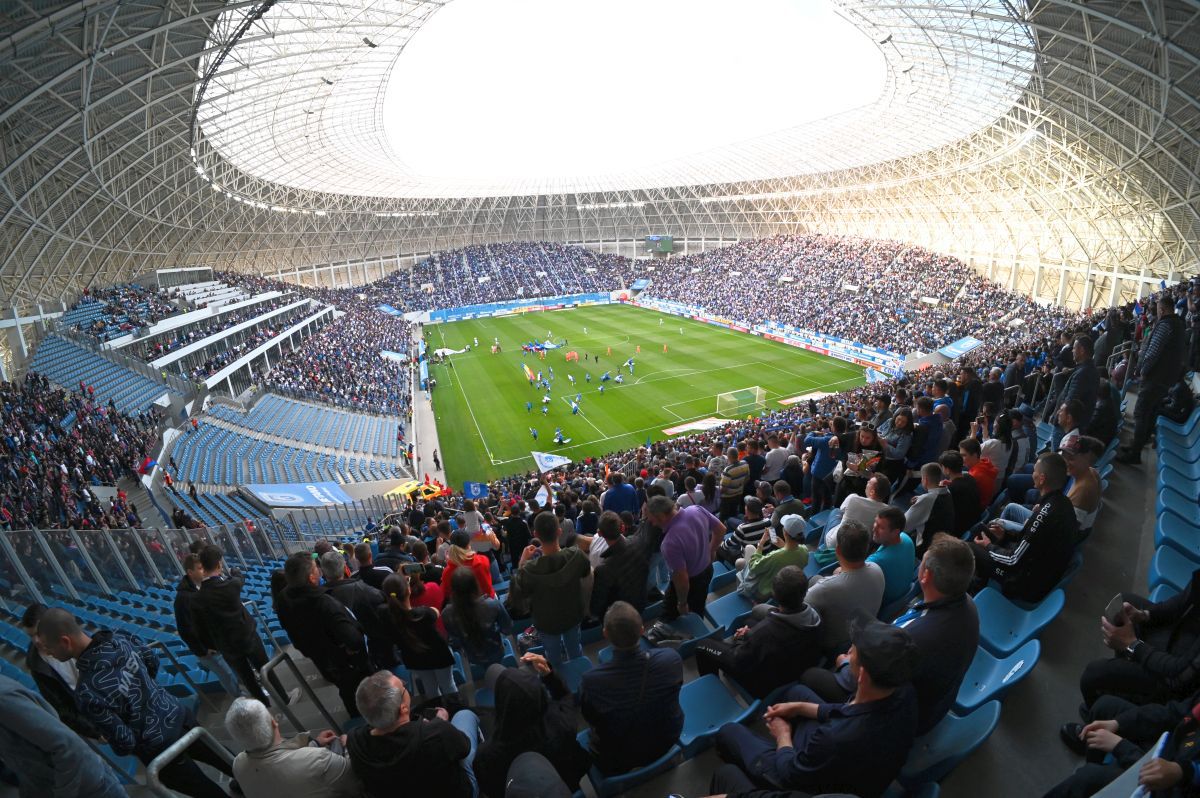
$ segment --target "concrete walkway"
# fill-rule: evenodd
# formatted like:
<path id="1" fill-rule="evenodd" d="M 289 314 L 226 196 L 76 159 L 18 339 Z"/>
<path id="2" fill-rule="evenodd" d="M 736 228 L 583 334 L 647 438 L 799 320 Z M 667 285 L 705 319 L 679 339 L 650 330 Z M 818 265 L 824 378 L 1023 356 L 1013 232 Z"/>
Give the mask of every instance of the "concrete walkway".
<path id="1" fill-rule="evenodd" d="M 416 458 L 413 477 L 419 481 L 424 479 L 424 475 L 428 474 L 430 478 L 446 485 L 446 480 L 436 425 L 436 416 L 433 409 L 429 393 L 419 388 L 419 375 L 414 374 L 412 381 L 413 386 L 413 418 L 410 433 L 414 438 Z M 433 455 L 436 449 L 443 468 L 435 468 Z M 451 486 L 461 491 L 461 485 Z"/>

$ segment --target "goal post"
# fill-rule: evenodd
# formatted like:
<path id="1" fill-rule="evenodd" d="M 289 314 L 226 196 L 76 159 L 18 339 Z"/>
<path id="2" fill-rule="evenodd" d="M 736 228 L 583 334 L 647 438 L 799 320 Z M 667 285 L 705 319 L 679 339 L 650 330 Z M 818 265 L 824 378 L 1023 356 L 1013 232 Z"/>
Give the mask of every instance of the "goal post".
<path id="1" fill-rule="evenodd" d="M 717 398 L 717 405 L 716 412 L 720 415 L 737 416 L 766 408 L 766 390 L 759 386 L 752 386 L 746 388 L 719 394 Z"/>

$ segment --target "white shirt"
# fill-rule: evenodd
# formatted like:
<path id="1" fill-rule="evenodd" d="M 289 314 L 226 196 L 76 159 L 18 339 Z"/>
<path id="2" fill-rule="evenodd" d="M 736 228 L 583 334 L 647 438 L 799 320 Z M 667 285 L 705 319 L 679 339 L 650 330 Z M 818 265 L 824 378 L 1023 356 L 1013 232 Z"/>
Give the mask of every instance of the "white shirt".
<path id="1" fill-rule="evenodd" d="M 849 494 L 843 502 L 840 508 L 843 514 L 840 523 L 834 526 L 826 533 L 825 544 L 826 548 L 836 548 L 836 536 L 841 524 L 850 521 L 856 521 L 870 531 L 878 514 L 890 505 L 855 494 Z"/>

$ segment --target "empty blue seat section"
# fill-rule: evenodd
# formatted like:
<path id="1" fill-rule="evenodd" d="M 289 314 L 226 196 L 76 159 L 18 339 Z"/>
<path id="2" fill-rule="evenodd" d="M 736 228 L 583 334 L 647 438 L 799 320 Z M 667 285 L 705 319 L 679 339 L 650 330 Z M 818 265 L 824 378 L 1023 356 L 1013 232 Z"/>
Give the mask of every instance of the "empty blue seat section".
<path id="1" fill-rule="evenodd" d="M 39 344 L 30 368 L 46 375 L 50 380 L 70 390 L 80 390 L 80 381 L 95 390 L 95 398 L 103 404 L 111 400 L 119 411 L 134 414 L 145 411 L 164 393 L 177 393 L 163 384 L 115 363 L 91 351 L 57 335 L 50 335 Z"/>
<path id="2" fill-rule="evenodd" d="M 397 437 L 400 421 L 398 417 L 377 416 L 318 406 L 268 393 L 248 413 L 223 405 L 211 408 L 209 413 L 225 422 L 253 431 L 303 443 L 379 458 L 395 458 L 399 456 Z"/>

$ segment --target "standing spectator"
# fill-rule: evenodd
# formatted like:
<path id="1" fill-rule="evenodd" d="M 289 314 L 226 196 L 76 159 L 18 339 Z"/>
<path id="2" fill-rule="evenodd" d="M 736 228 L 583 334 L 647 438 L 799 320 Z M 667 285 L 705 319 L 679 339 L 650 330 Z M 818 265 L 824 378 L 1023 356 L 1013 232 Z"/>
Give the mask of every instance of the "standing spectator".
<path id="1" fill-rule="evenodd" d="M 281 795 L 290 798 L 355 798 L 362 794 L 362 788 L 354 773 L 348 755 L 330 750 L 336 742 L 339 749 L 345 744 L 345 737 L 338 738 L 330 729 L 315 735 L 305 732 L 287 740 L 283 739 L 279 725 L 264 705 L 254 700 L 238 698 L 231 705 L 225 716 L 224 725 L 230 736 L 243 750 L 234 761 L 233 772 L 242 793 L 247 798 L 273 798 Z"/>
<path id="2" fill-rule="evenodd" d="M 611 606 L 603 620 L 604 635 L 613 648 L 613 659 L 583 674 L 578 695 L 582 714 L 591 727 L 588 744 L 596 766 L 605 774 L 621 774 L 658 759 L 675 743 L 683 726 L 683 712 L 678 700 L 683 678 L 682 661 L 676 651 L 669 649 L 641 650 L 640 643 L 643 628 L 640 614 L 629 604 L 619 602 Z"/>
<path id="3" fill-rule="evenodd" d="M 380 668 L 391 668 L 397 664 L 394 649 L 382 620 L 386 602 L 381 591 L 356 578 L 347 578 L 344 574 L 344 558 L 336 550 L 322 554 L 319 563 L 324 578 L 326 592 L 348 609 L 365 631 L 371 663 Z"/>
<path id="4" fill-rule="evenodd" d="M 139 639 L 121 632 L 102 630 L 91 636 L 85 634 L 73 616 L 64 610 L 55 608 L 47 611 L 39 622 L 38 637 L 47 652 L 60 661 L 76 660 L 79 673 L 76 698 L 81 713 L 99 730 L 110 747 L 119 756 L 134 755 L 146 766 L 197 724 L 190 712 L 155 680 L 159 665 L 157 655 Z M 226 792 L 201 771 L 193 758 L 232 776 L 230 764 L 201 740 L 162 768 L 159 775 L 164 785 L 196 798 L 225 798 Z"/>
<path id="5" fill-rule="evenodd" d="M 729 447 L 726 452 L 728 464 L 722 472 L 720 485 L 721 495 L 721 502 L 719 515 L 723 519 L 736 515 L 740 509 L 750 471 L 749 466 L 745 461 L 738 458 L 738 451 L 736 447 Z"/>
<path id="6" fill-rule="evenodd" d="M 690 612 L 703 613 L 713 572 L 712 559 L 726 528 L 717 517 L 701 507 L 692 506 L 679 510 L 669 498 L 657 496 L 647 502 L 646 513 L 651 523 L 665 531 L 660 550 L 671 575 L 671 582 L 664 597 L 664 618 L 670 620 Z"/>
<path id="7" fill-rule="evenodd" d="M 402 681 L 389 671 L 379 671 L 362 681 L 356 692 L 356 702 L 361 706 L 367 725 L 357 727 L 348 733 L 346 747 L 354 770 L 371 798 L 393 798 L 402 783 L 405 794 L 451 798 L 477 798 L 478 792 L 473 765 L 479 738 L 479 718 L 470 710 L 459 710 L 451 720 L 447 709 L 437 708 L 433 717 L 427 719 L 411 717 L 411 698 Z"/>
<path id="8" fill-rule="evenodd" d="M 191 618 L 196 638 L 210 649 L 218 651 L 238 677 L 249 694 L 269 707 L 271 703 L 260 683 L 258 670 L 268 663 L 268 658 L 254 620 L 242 603 L 241 593 L 245 580 L 237 573 L 226 574 L 222 551 L 217 546 L 207 545 L 199 553 L 203 576 L 199 593 L 191 602 Z M 286 696 L 289 703 L 299 695 L 298 689 L 289 694 L 275 675 L 270 674 L 271 684 L 280 696 Z"/>
<path id="9" fill-rule="evenodd" d="M 364 542 L 356 545 L 354 549 L 354 556 L 359 565 L 354 577 L 372 588 L 379 589 L 382 585 L 383 579 L 395 572 L 392 568 L 386 565 L 375 564 L 370 544 Z"/>
<path id="10" fill-rule="evenodd" d="M 1082 411 L 1081 416 L 1075 419 L 1078 427 L 1085 428 L 1090 424 L 1099 390 L 1100 373 L 1094 362 L 1094 343 L 1088 335 L 1079 335 L 1074 338 L 1071 353 L 1075 366 L 1057 400 L 1061 404 L 1066 404 L 1073 400 L 1079 401 Z M 1067 431 L 1059 429 L 1055 431 L 1059 438 Z M 1052 448 L 1057 448 L 1058 440 L 1052 440 Z"/>
<path id="11" fill-rule="evenodd" d="M 126 792 L 110 768 L 76 733 L 61 722 L 50 704 L 40 696 L 6 676 L 0 675 L 0 761 L 19 774 L 18 795 L 22 798 L 125 798 Z"/>
<path id="12" fill-rule="evenodd" d="M 1141 464 L 1141 452 L 1148 440 L 1153 429 L 1160 405 L 1169 390 L 1183 375 L 1187 355 L 1186 332 L 1183 320 L 1175 314 L 1174 301 L 1169 292 L 1162 292 L 1157 303 L 1158 318 L 1149 334 L 1137 361 L 1138 374 L 1140 382 L 1134 414 L 1134 426 L 1133 439 L 1129 447 L 1118 452 L 1115 459 L 1126 464 Z"/>
<path id="13" fill-rule="evenodd" d="M 79 711 L 75 697 L 75 690 L 78 680 L 78 671 L 75 661 L 61 662 L 40 650 L 37 635 L 37 625 L 48 608 L 41 604 L 31 604 L 23 615 L 20 624 L 22 631 L 31 639 L 26 654 L 26 667 L 42 696 L 51 706 L 63 724 L 83 737 L 95 739 L 100 737 L 100 733 Z"/>
<path id="14" fill-rule="evenodd" d="M 525 504 L 523 500 L 518 500 L 511 508 L 501 525 L 503 532 L 511 569 L 515 571 L 519 564 L 521 553 L 531 540 L 531 533 L 528 523 L 525 518 Z"/>
<path id="15" fill-rule="evenodd" d="M 461 529 L 451 533 L 449 555 L 441 577 L 441 589 L 443 597 L 449 593 L 452 576 L 457 569 L 464 568 L 474 573 L 479 583 L 481 594 L 491 597 L 495 597 L 492 579 L 491 563 L 485 555 L 478 554 L 470 548 L 471 539 L 467 532 Z"/>
<path id="16" fill-rule="evenodd" d="M 222 687 L 229 696 L 236 698 L 241 694 L 237 678 L 223 656 L 197 635 L 192 619 L 192 604 L 199 595 L 204 579 L 204 570 L 200 557 L 196 554 L 189 554 L 184 558 L 183 565 L 185 573 L 176 588 L 174 603 L 175 624 L 177 632 L 192 654 L 197 657 L 200 663 L 217 677 Z"/>
<path id="17" fill-rule="evenodd" d="M 647 583 L 649 576 L 649 533 L 640 533 L 629 539 L 623 535 L 620 525 L 605 524 L 601 522 L 600 532 L 607 544 L 593 573 L 594 577 L 590 602 L 590 616 L 602 620 L 609 606 L 618 601 L 625 601 L 640 611 L 644 609 L 647 599 Z"/>
<path id="18" fill-rule="evenodd" d="M 542 511 L 534 519 L 535 543 L 527 546 L 522 555 L 519 568 L 513 573 L 511 585 L 515 596 L 531 601 L 533 622 L 552 668 L 560 666 L 566 660 L 581 657 L 580 626 L 585 614 L 583 599 L 583 582 L 590 574 L 591 568 L 586 554 L 574 547 L 564 549 L 559 546 L 560 526 L 554 513 Z"/>
<path id="19" fill-rule="evenodd" d="M 282 592 L 277 605 L 277 616 L 295 647 L 313 662 L 323 677 L 336 686 L 346 709 L 352 718 L 360 716 L 353 699 L 358 682 L 368 673 L 367 655 L 362 627 L 344 606 L 320 587 L 318 565 L 307 552 L 297 552 L 288 557 L 283 568 L 287 586 Z"/>
<path id="20" fill-rule="evenodd" d="M 428 607 L 412 607 L 409 580 L 404 574 L 395 574 L 384 581 L 383 591 L 387 601 L 387 624 L 390 635 L 413 679 L 416 692 L 427 699 L 438 699 L 457 694 L 458 689 L 453 676 L 454 657 L 447 643 L 437 629 L 438 611 Z"/>
<path id="21" fill-rule="evenodd" d="M 636 492 L 633 486 L 627 483 L 621 471 L 613 471 L 608 478 L 609 487 L 601 497 L 600 509 L 620 513 L 627 510 L 637 516 L 638 510 Z M 579 530 L 584 534 L 592 533 Z"/>
<path id="22" fill-rule="evenodd" d="M 482 597 L 474 573 L 460 569 L 451 580 L 450 603 L 445 607 L 442 618 L 452 644 L 465 652 L 472 666 L 485 666 L 502 661 L 506 653 L 501 636 L 511 635 L 513 631 L 512 620 L 502 604 L 497 599 Z"/>

